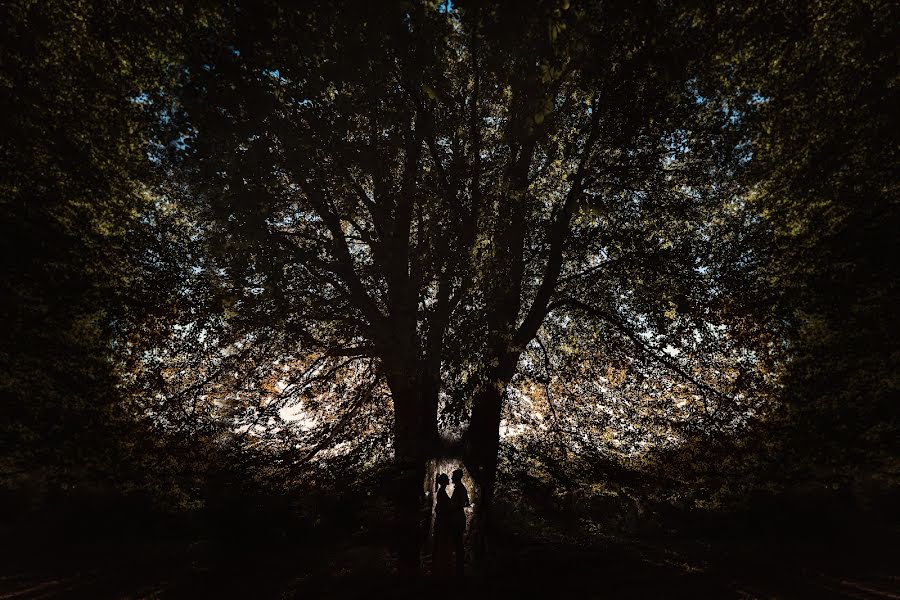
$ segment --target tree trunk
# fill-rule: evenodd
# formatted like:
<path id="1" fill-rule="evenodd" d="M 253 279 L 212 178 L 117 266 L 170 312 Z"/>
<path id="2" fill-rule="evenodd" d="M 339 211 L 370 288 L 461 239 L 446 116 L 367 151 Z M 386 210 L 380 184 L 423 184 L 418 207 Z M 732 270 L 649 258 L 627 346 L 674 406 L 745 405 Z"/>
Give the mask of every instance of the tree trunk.
<path id="1" fill-rule="evenodd" d="M 431 398 L 433 385 L 427 385 L 419 373 L 413 376 L 388 376 L 394 407 L 394 425 L 395 475 L 392 487 L 392 496 L 396 513 L 396 521 L 393 544 L 397 557 L 401 574 L 412 577 L 420 571 L 422 547 L 429 534 L 431 507 L 422 484 L 425 477 L 429 461 L 434 456 L 437 444 L 436 399 Z"/>
<path id="2" fill-rule="evenodd" d="M 501 384 L 496 384 L 482 390 L 473 407 L 472 419 L 464 441 L 465 463 L 478 487 L 479 497 L 470 533 L 473 573 L 482 574 L 488 570 L 488 547 L 490 531 L 491 513 L 494 496 L 498 461 L 499 439 L 499 430 L 503 391 Z"/>
<path id="3" fill-rule="evenodd" d="M 425 470 L 425 459 L 422 444 L 422 421 L 413 386 L 389 376 L 388 381 L 391 389 L 394 408 L 394 453 L 395 472 L 391 487 L 391 494 L 396 514 L 392 544 L 396 553 L 401 574 L 412 577 L 418 572 L 421 543 L 421 507 L 424 501 L 422 497 L 421 483 Z"/>
<path id="4" fill-rule="evenodd" d="M 420 557 L 426 531 L 423 522 L 426 512 L 422 509 L 425 504 L 421 484 L 426 468 L 426 461 L 398 455 L 395 461 L 396 475 L 393 492 L 394 505 L 396 512 L 393 544 L 397 557 L 400 574 L 406 576 L 416 576 L 420 568 Z"/>
<path id="5" fill-rule="evenodd" d="M 394 498 L 397 515 L 395 545 L 401 573 L 412 575 L 420 571 L 423 545 L 431 532 L 435 464 L 452 463 L 462 466 L 474 485 L 469 491 L 475 504 L 467 536 L 471 559 L 470 571 L 480 574 L 487 570 L 487 554 L 490 531 L 490 515 L 494 496 L 498 461 L 500 417 L 505 388 L 513 374 L 519 354 L 509 352 L 502 354 L 498 366 L 474 398 L 472 416 L 469 427 L 460 443 L 447 447 L 440 439 L 437 428 L 437 394 L 440 386 L 421 369 L 413 376 L 398 377 L 396 371 L 388 376 L 394 404 L 394 437 L 396 476 L 394 488 Z"/>

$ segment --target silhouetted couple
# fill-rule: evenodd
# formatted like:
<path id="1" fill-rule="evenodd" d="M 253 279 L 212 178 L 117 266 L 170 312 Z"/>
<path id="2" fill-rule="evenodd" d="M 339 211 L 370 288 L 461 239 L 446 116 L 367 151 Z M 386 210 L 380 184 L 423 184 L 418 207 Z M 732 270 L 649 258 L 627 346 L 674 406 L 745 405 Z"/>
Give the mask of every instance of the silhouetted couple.
<path id="1" fill-rule="evenodd" d="M 449 574 L 451 559 L 455 558 L 456 575 L 461 577 L 464 573 L 465 553 L 464 537 L 466 526 L 466 517 L 465 508 L 470 506 L 467 488 L 462 484 L 463 472 L 460 468 L 452 472 L 453 494 L 448 496 L 446 488 L 451 481 L 445 473 L 439 474 L 436 478 L 435 519 L 434 526 L 434 546 L 432 572 L 439 575 Z"/>

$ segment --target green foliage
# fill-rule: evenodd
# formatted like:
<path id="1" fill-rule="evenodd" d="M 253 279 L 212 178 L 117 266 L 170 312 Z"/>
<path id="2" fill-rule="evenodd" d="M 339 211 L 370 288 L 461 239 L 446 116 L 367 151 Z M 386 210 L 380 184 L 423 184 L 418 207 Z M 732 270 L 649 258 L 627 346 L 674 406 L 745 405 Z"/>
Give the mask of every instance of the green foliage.
<path id="1" fill-rule="evenodd" d="M 296 485 L 335 486 L 376 474 L 391 457 L 461 449 L 491 461 L 501 431 L 504 480 L 524 470 L 544 485 L 572 489 L 613 481 L 604 492 L 665 497 L 667 487 L 707 507 L 802 476 L 830 482 L 848 479 L 855 464 L 887 477 L 896 471 L 897 322 L 896 227 L 895 8 L 886 3 L 698 6 L 693 3 L 619 2 L 476 3 L 391 2 L 348 8 L 327 3 L 234 2 L 215 6 L 70 2 L 5 4 L 0 109 L 8 117 L 0 150 L 4 335 L 0 351 L 5 473 L 45 468 L 54 485 L 96 476 L 189 510 L 238 481 L 289 489 Z"/>
<path id="2" fill-rule="evenodd" d="M 772 11 L 756 7 L 741 14 L 728 12 L 721 17 L 734 22 L 740 32 L 730 58 L 742 85 L 758 90 L 760 102 L 755 128 L 753 175 L 755 186 L 753 202 L 773 234 L 761 274 L 772 290 L 773 314 L 783 319 L 788 342 L 783 397 L 789 407 L 787 438 L 789 465 L 804 476 L 823 480 L 830 485 L 898 475 L 895 444 L 898 434 L 898 331 L 898 243 L 896 110 L 898 100 L 896 53 L 898 7 L 888 2 L 843 3 L 822 1 Z M 756 32 L 774 20 L 782 25 L 764 44 Z"/>
<path id="3" fill-rule="evenodd" d="M 156 123 L 138 96 L 145 89 L 153 89 L 165 79 L 162 49 L 167 33 L 165 24 L 175 10 L 146 5 L 136 10 L 125 3 L 52 2 L 14 2 L 4 4 L 0 109 L 4 115 L 4 137 L 0 152 L 0 239 L 4 275 L 1 288 L 4 330 L 0 352 L 0 386 L 3 450 L 0 462 L 4 483 L 16 484 L 29 476 L 51 489 L 99 480 L 117 481 L 124 487 L 145 485 L 146 466 L 159 455 L 140 413 L 123 392 L 116 351 L 125 336 L 145 315 L 141 303 L 158 297 L 146 257 L 149 250 L 146 215 L 154 210 L 146 190 L 153 180 L 153 165 L 147 161 L 147 142 Z"/>

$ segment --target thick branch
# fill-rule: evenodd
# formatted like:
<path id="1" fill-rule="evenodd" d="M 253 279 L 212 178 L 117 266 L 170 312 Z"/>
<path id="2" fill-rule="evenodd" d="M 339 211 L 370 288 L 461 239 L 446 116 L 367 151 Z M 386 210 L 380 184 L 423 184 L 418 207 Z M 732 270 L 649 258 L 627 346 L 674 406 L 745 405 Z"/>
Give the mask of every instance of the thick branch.
<path id="1" fill-rule="evenodd" d="M 588 314 L 602 319 L 612 325 L 642 350 L 647 356 L 697 387 L 718 397 L 728 400 L 734 400 L 731 396 L 706 384 L 690 374 L 674 361 L 661 355 L 652 348 L 626 325 L 618 316 L 575 299 L 567 298 L 554 303 L 549 308 L 548 312 L 560 307 L 571 306 Z"/>
<path id="2" fill-rule="evenodd" d="M 581 195 L 585 172 L 598 131 L 599 111 L 592 112 L 590 133 L 584 148 L 571 186 L 564 202 L 557 212 L 556 217 L 551 225 L 549 253 L 540 286 L 525 318 L 518 329 L 515 339 L 515 346 L 522 348 L 533 338 L 548 312 L 549 301 L 557 285 L 563 262 L 563 252 L 568 235 L 571 219 Z"/>
<path id="3" fill-rule="evenodd" d="M 338 266 L 337 273 L 348 287 L 351 299 L 365 316 L 376 333 L 383 332 L 386 319 L 369 295 L 356 272 L 355 267 L 344 232 L 338 217 L 328 204 L 322 191 L 313 186 L 308 180 L 302 179 L 300 184 L 319 216 L 323 221 L 332 237 L 331 249 Z"/>

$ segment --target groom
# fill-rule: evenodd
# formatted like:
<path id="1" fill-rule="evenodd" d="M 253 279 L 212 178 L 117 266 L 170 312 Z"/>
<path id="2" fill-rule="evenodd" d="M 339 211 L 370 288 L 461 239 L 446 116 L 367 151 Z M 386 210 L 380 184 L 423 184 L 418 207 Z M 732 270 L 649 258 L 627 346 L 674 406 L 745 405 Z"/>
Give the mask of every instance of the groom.
<path id="1" fill-rule="evenodd" d="M 451 547 L 455 555 L 456 573 L 460 578 L 464 575 L 465 553 L 464 537 L 466 526 L 466 517 L 465 508 L 470 506 L 468 491 L 462 482 L 463 474 L 462 469 L 455 469 L 452 474 L 453 491 L 450 501 L 449 521 L 448 525 Z"/>

